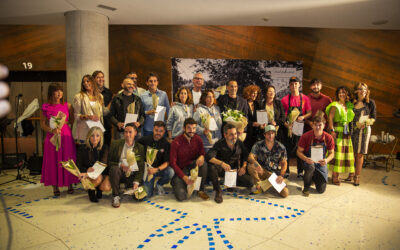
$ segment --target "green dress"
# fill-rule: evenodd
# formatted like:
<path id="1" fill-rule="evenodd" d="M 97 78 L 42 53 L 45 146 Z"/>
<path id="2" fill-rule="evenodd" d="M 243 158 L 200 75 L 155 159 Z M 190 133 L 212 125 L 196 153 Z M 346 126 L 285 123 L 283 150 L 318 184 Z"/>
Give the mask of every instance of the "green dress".
<path id="1" fill-rule="evenodd" d="M 353 120 L 355 115 L 353 111 L 354 104 L 350 102 L 346 102 L 346 106 L 347 110 L 338 102 L 336 101 L 327 106 L 326 111 L 327 116 L 329 116 L 330 108 L 335 107 L 336 109 L 334 119 L 334 130 L 336 134 L 335 145 L 335 150 L 334 159 L 328 164 L 328 168 L 334 172 L 343 173 L 355 173 L 354 162 L 354 158 L 353 147 L 350 134 L 349 127 L 349 123 Z"/>

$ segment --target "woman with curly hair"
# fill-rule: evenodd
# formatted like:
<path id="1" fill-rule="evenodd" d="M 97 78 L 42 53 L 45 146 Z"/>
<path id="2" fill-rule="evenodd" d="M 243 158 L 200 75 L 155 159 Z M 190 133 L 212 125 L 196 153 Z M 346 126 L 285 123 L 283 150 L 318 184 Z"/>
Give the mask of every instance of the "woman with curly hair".
<path id="1" fill-rule="evenodd" d="M 178 89 L 178 90 L 175 96 L 176 104 L 169 110 L 168 118 L 166 124 L 167 129 L 168 133 L 168 140 L 171 142 L 176 136 L 180 135 L 183 131 L 183 124 L 185 119 L 193 116 L 193 103 L 192 94 L 188 87 L 182 87 Z"/>
<path id="2" fill-rule="evenodd" d="M 250 152 L 252 147 L 258 139 L 262 139 L 262 135 L 263 135 L 262 131 L 266 124 L 261 124 L 257 122 L 257 110 L 261 110 L 264 109 L 259 101 L 260 97 L 260 88 L 256 85 L 250 85 L 245 87 L 243 91 L 243 98 L 247 100 L 248 109 L 248 113 L 247 117 L 248 121 L 247 130 L 247 135 L 244 143 Z"/>
<path id="3" fill-rule="evenodd" d="M 336 91 L 336 100 L 326 107 L 326 112 L 328 119 L 328 131 L 333 137 L 335 141 L 335 151 L 334 158 L 328 165 L 329 169 L 332 170 L 332 183 L 335 185 L 340 185 L 339 173 L 354 173 L 354 160 L 353 147 L 350 132 L 349 125 L 353 120 L 355 115 L 353 110 L 354 104 L 350 100 L 350 92 L 346 86 L 340 86 Z"/>
<path id="4" fill-rule="evenodd" d="M 354 181 L 354 185 L 358 186 L 360 182 L 360 177 L 361 171 L 363 164 L 364 158 L 364 154 L 367 154 L 368 148 L 371 132 L 371 125 L 375 122 L 376 118 L 376 106 L 374 101 L 370 99 L 370 92 L 366 83 L 355 83 L 354 92 L 354 110 L 355 116 L 351 124 L 351 138 L 352 140 L 355 158 L 355 174 L 350 173 L 348 177 L 345 181 Z"/>

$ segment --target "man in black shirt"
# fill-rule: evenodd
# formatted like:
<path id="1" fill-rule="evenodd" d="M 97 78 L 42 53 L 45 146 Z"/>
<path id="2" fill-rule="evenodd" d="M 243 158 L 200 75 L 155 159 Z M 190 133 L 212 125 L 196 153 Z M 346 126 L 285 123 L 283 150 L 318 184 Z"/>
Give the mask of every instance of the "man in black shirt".
<path id="1" fill-rule="evenodd" d="M 214 144 L 213 148 L 208 151 L 206 155 L 206 160 L 209 164 L 208 165 L 209 177 L 213 184 L 214 191 L 216 192 L 215 197 L 215 202 L 220 203 L 223 201 L 221 188 L 218 182 L 218 176 L 223 177 L 226 171 L 237 170 L 237 186 L 242 186 L 250 188 L 254 185 L 251 178 L 246 172 L 248 154 L 249 154 L 245 146 L 242 141 L 238 140 L 237 131 L 235 126 L 231 124 L 226 124 L 224 127 L 224 137 Z"/>
<path id="2" fill-rule="evenodd" d="M 109 111 L 113 94 L 112 93 L 110 89 L 105 87 L 104 84 L 104 74 L 103 72 L 98 70 L 93 72 L 92 77 L 94 78 L 100 92 L 103 95 L 104 105 L 106 107 L 104 115 L 103 114 L 105 132 L 104 135 L 104 144 L 110 146 L 111 140 L 111 124 Z"/>
<path id="3" fill-rule="evenodd" d="M 123 91 L 115 96 L 112 100 L 110 111 L 111 117 L 111 123 L 117 128 L 117 132 L 115 136 L 117 139 L 123 137 L 124 125 L 127 113 L 137 114 L 137 121 L 133 123 L 137 126 L 139 130 L 140 126 L 142 126 L 144 122 L 144 110 L 143 105 L 141 100 L 138 96 L 133 94 L 134 86 L 133 80 L 130 78 L 125 78 L 121 84 Z"/>
<path id="4" fill-rule="evenodd" d="M 153 193 L 155 178 L 160 177 L 156 185 L 159 196 L 160 195 L 164 194 L 163 185 L 168 184 L 174 175 L 174 170 L 169 165 L 170 147 L 170 143 L 165 139 L 164 135 L 166 131 L 166 124 L 162 121 L 155 121 L 153 128 L 153 135 L 144 136 L 138 139 L 138 143 L 144 144 L 146 153 L 148 148 L 153 148 L 158 150 L 156 157 L 152 165 L 152 168 L 148 168 L 147 175 L 154 175 L 149 181 L 149 177 L 147 177 L 144 183 L 145 189 L 146 187 L 147 197 L 152 197 Z"/>
<path id="5" fill-rule="evenodd" d="M 223 95 L 218 98 L 217 102 L 221 113 L 226 111 L 229 109 L 241 111 L 244 115 L 246 118 L 248 114 L 248 108 L 247 101 L 243 98 L 237 95 L 238 87 L 238 85 L 236 81 L 229 81 L 227 88 L 228 94 Z"/>

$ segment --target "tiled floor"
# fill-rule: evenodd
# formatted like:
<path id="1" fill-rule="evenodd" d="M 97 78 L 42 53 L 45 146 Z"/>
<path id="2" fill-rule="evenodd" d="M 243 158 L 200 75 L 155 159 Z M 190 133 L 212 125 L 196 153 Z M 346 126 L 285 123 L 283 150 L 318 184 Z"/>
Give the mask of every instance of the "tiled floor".
<path id="1" fill-rule="evenodd" d="M 144 202 L 135 202 L 129 197 L 123 197 L 121 208 L 112 208 L 110 195 L 105 195 L 98 204 L 90 203 L 86 193 L 78 185 L 74 195 L 67 195 L 65 188 L 60 198 L 53 198 L 51 188 L 46 188 L 39 184 L 35 185 L 16 182 L 0 186 L 0 196 L 6 202 L 0 212 L 0 249 L 6 249 L 11 229 L 12 231 L 11 249 L 169 249 L 173 248 L 184 249 L 350 249 L 400 249 L 400 168 L 396 167 L 393 171 L 387 172 L 382 168 L 378 169 L 370 168 L 363 169 L 360 187 L 344 183 L 340 186 L 328 185 L 326 193 L 321 195 L 314 192 L 308 197 L 301 196 L 302 183 L 292 174 L 289 185 L 290 195 L 285 199 L 275 197 L 273 192 L 249 197 L 244 189 L 236 193 L 224 193 L 224 203 L 216 204 L 213 200 L 214 193 L 210 193 L 211 199 L 205 202 L 196 197 L 181 203 L 175 201 L 170 188 L 165 189 L 170 192 L 164 196 L 156 196 Z M 0 184 L 13 178 L 14 171 L 0 175 Z M 11 220 L 8 225 L 6 212 Z"/>

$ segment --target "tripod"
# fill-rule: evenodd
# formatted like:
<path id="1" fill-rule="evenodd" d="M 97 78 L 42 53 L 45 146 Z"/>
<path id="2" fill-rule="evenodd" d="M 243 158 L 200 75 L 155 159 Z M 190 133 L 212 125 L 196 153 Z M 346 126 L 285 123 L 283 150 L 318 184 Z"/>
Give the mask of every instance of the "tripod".
<path id="1" fill-rule="evenodd" d="M 20 100 L 20 99 L 22 96 L 22 94 L 20 94 L 15 97 L 16 100 L 15 105 L 15 115 L 16 119 L 14 131 L 15 135 L 16 155 L 16 157 L 17 175 L 15 180 L 8 181 L 0 184 L 1 185 L 13 182 L 14 181 L 18 181 L 18 180 L 27 182 L 32 184 L 36 184 L 36 182 L 31 181 L 22 177 L 21 172 L 21 170 L 25 165 L 26 164 L 24 160 L 20 161 L 19 157 L 18 140 L 18 124 L 17 120 L 18 114 L 18 108 Z"/>

